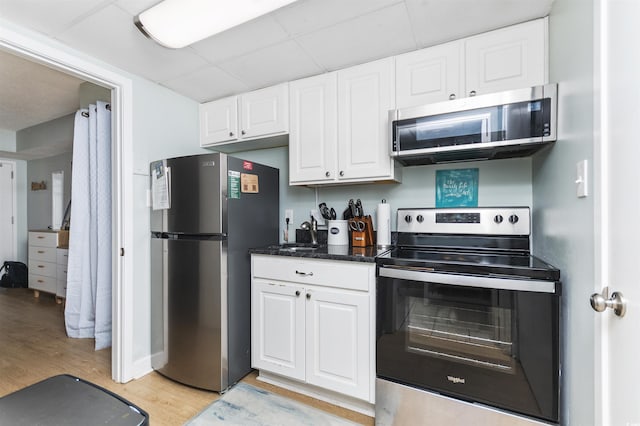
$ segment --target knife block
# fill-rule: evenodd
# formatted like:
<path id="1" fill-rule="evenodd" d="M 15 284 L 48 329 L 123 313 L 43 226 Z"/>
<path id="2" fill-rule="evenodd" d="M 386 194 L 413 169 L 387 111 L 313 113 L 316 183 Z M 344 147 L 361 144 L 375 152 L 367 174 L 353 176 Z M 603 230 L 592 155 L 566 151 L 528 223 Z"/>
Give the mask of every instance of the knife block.
<path id="1" fill-rule="evenodd" d="M 373 224 L 372 219 L 370 215 L 367 216 L 357 217 L 350 220 L 350 223 L 354 221 L 361 221 L 365 223 L 365 227 L 363 231 L 351 231 L 351 239 L 353 247 L 365 247 L 374 245 L 373 228 Z"/>

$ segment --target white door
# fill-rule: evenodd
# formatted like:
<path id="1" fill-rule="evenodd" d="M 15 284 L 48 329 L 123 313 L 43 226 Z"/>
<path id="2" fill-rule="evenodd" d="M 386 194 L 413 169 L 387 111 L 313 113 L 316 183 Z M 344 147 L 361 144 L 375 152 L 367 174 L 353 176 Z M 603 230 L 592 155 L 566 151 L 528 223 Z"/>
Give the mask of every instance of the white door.
<path id="1" fill-rule="evenodd" d="M 278 85 L 257 90 L 252 92 L 246 93 L 240 96 L 240 109 L 241 113 L 240 124 L 240 138 L 251 138 L 287 132 L 289 120 L 288 83 Z"/>
<path id="2" fill-rule="evenodd" d="M 494 31 L 467 39 L 465 43 L 465 68 L 466 81 L 465 86 L 466 96 L 496 92 L 505 90 L 523 88 L 546 83 L 547 56 L 545 46 L 547 28 L 545 19 L 540 19 Z"/>
<path id="3" fill-rule="evenodd" d="M 640 2 L 601 0 L 602 16 L 602 41 L 603 57 L 609 59 L 602 67 L 602 136 L 600 153 L 602 158 L 602 166 L 600 211 L 602 215 L 601 228 L 601 252 L 602 262 L 601 285 L 609 287 L 609 297 L 612 292 L 621 292 L 626 300 L 626 314 L 622 317 L 615 315 L 611 308 L 601 313 L 594 313 L 600 333 L 596 333 L 596 377 L 595 388 L 600 397 L 596 399 L 596 425 L 640 425 L 640 368 L 637 363 L 640 352 L 640 339 L 637 334 L 640 327 L 640 283 L 638 242 L 640 238 L 640 187 L 640 169 L 637 164 L 640 157 L 640 142 L 637 131 L 640 117 L 640 52 L 636 49 L 629 49 L 629 41 L 640 38 Z"/>
<path id="4" fill-rule="evenodd" d="M 305 326 L 304 308 L 304 288 L 294 285 L 275 284 L 263 280 L 255 279 L 252 283 L 252 367 L 258 369 L 280 374 L 294 379 L 305 380 L 304 330 Z"/>
<path id="5" fill-rule="evenodd" d="M 460 93 L 461 53 L 464 43 L 459 41 L 455 41 L 396 56 L 396 109 L 405 108 L 453 99 L 457 97 L 465 97 L 464 93 Z"/>
<path id="6" fill-rule="evenodd" d="M 291 116 L 289 138 L 289 183 L 316 181 L 330 181 L 335 180 L 337 156 L 336 152 L 337 144 L 337 82 L 336 73 L 328 73 L 292 82 L 289 86 Z"/>
<path id="7" fill-rule="evenodd" d="M 389 129 L 388 124 L 389 110 L 395 107 L 395 86 L 393 57 L 380 60 L 338 71 L 338 146 L 339 164 L 338 179 L 372 178 L 391 175 L 392 165 L 390 154 Z"/>
<path id="8" fill-rule="evenodd" d="M 235 140 L 238 138 L 238 116 L 237 95 L 199 105 L 200 119 L 200 146 L 209 146 L 217 143 Z"/>
<path id="9" fill-rule="evenodd" d="M 0 266 L 6 261 L 11 261 L 18 260 L 15 258 L 16 252 L 16 228 L 14 216 L 15 216 L 15 197 L 14 162 L 0 161 L 0 198 L 2 201 L 0 211 Z"/>
<path id="10" fill-rule="evenodd" d="M 358 293 L 350 291 L 307 290 L 306 321 L 307 325 L 306 348 L 307 359 L 306 378 L 308 383 L 339 392 L 360 399 L 369 400 L 370 381 L 369 350 L 369 293 Z"/>

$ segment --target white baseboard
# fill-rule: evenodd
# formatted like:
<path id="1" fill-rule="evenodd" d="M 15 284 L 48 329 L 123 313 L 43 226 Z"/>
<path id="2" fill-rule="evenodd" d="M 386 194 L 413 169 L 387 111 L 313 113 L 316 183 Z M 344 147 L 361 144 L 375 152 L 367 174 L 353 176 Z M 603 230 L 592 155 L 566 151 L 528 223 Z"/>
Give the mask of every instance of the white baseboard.
<path id="1" fill-rule="evenodd" d="M 375 409 L 374 405 L 368 402 L 327 390 L 316 386 L 310 385 L 267 372 L 259 371 L 258 380 L 318 399 L 371 417 L 375 416 Z"/>
<path id="2" fill-rule="evenodd" d="M 153 371 L 152 366 L 152 361 L 151 363 L 152 356 L 148 356 L 141 359 L 137 360 L 133 362 L 131 371 L 133 379 L 137 379 L 146 375 Z"/>

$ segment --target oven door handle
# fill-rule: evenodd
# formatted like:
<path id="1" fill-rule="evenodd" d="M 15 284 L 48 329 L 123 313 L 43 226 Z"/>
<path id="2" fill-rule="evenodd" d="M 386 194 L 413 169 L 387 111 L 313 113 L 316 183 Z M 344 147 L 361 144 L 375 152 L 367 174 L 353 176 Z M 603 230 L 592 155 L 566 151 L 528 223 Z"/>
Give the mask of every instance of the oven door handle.
<path id="1" fill-rule="evenodd" d="M 453 285 L 469 287 L 474 287 L 505 290 L 526 291 L 545 293 L 556 293 L 556 283 L 553 281 L 489 277 L 464 275 L 446 273 L 439 273 L 426 271 L 406 270 L 381 266 L 379 269 L 379 276 L 391 278 L 417 281 L 421 282 Z"/>

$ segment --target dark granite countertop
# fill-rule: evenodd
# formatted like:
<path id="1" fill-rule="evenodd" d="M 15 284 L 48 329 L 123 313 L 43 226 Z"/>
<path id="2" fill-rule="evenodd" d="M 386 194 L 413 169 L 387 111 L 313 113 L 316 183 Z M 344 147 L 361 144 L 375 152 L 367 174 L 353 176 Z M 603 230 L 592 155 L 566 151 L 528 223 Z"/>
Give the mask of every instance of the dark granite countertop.
<path id="1" fill-rule="evenodd" d="M 374 263 L 377 256 L 388 251 L 388 249 L 380 250 L 375 246 L 363 247 L 354 247 L 348 246 L 320 244 L 314 250 L 308 250 L 313 246 L 310 244 L 298 243 L 300 244 L 290 244 L 276 245 L 259 248 L 249 249 L 250 254 L 258 254 L 284 256 L 319 259 L 325 259 L 343 261 L 352 261 Z M 301 246 L 303 249 L 296 249 Z"/>

